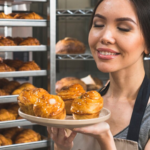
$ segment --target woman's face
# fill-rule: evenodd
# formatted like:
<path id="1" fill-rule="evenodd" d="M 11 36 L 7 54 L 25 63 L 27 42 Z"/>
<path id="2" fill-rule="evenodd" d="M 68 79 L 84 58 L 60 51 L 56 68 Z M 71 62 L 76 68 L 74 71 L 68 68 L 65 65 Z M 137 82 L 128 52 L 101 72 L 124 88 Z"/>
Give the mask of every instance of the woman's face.
<path id="1" fill-rule="evenodd" d="M 101 2 L 96 11 L 93 20 L 93 24 L 89 34 L 89 45 L 93 56 L 96 62 L 98 69 L 103 72 L 113 72 L 117 71 L 133 66 L 139 62 L 141 63 L 143 58 L 143 53 L 145 49 L 145 44 L 136 13 L 136 12 L 132 3 L 128 0 L 105 0 Z"/>

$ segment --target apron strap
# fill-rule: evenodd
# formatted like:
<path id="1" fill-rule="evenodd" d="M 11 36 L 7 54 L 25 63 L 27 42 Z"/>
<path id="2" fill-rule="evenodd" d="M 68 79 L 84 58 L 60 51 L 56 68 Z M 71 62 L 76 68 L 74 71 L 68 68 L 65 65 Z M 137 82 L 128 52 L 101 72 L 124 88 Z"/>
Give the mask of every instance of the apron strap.
<path id="1" fill-rule="evenodd" d="M 146 109 L 150 94 L 150 82 L 147 76 L 145 74 L 145 76 L 139 91 L 135 102 L 133 111 L 132 116 L 130 122 L 129 128 L 127 136 L 127 139 L 130 140 L 138 142 L 140 129 L 143 117 Z"/>

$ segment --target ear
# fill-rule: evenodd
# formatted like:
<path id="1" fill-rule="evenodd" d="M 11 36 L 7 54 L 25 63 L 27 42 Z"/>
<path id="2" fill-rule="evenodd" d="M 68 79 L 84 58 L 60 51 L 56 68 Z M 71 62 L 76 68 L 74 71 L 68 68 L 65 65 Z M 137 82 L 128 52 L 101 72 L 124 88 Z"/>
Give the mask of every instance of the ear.
<path id="1" fill-rule="evenodd" d="M 144 54 L 148 55 L 149 53 L 147 49 L 145 49 L 144 52 Z"/>

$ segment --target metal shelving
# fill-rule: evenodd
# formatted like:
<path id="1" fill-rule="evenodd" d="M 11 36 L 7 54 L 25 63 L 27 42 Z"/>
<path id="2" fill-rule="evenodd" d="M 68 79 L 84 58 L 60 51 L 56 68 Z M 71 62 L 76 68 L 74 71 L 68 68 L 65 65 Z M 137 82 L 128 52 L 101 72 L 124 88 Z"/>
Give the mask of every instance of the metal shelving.
<path id="1" fill-rule="evenodd" d="M 49 142 L 48 140 L 40 140 L 42 141 L 32 142 L 28 143 L 16 144 L 5 146 L 0 147 L 0 150 L 24 150 L 31 149 L 42 148 L 47 147 L 47 146 Z"/>
<path id="2" fill-rule="evenodd" d="M 25 19 L 0 19 L 0 26 L 8 26 L 9 27 L 18 26 L 33 27 L 46 27 L 47 25 L 47 20 L 44 19 L 40 20 Z"/>
<path id="3" fill-rule="evenodd" d="M 68 54 L 66 55 L 56 55 L 56 59 L 59 60 L 94 60 L 92 55 L 90 54 Z"/>
<path id="4" fill-rule="evenodd" d="M 56 14 L 58 16 L 67 16 L 74 15 L 75 17 L 75 15 L 79 16 L 86 15 L 91 15 L 93 11 L 93 9 L 87 9 L 83 10 L 83 9 L 76 10 L 72 10 L 66 9 L 68 10 L 63 10 L 57 9 Z"/>
<path id="5" fill-rule="evenodd" d="M 46 76 L 47 74 L 47 70 L 39 70 L 35 71 L 21 71 L 7 72 L 0 72 L 0 78 L 6 77 L 4 78 L 11 77 L 18 77 L 33 76 Z"/>
<path id="6" fill-rule="evenodd" d="M 17 102 L 17 99 L 18 95 L 9 95 L 7 96 L 0 96 L 0 103 L 6 103 Z"/>
<path id="7" fill-rule="evenodd" d="M 30 51 L 34 52 L 35 51 L 47 51 L 47 46 L 45 45 L 41 45 L 39 46 L 0 46 L 0 52 L 7 52 L 5 51 L 9 52 L 13 52 L 20 51 L 18 52 Z"/>
<path id="8" fill-rule="evenodd" d="M 0 122 L 0 129 L 9 128 L 19 126 L 23 126 L 34 125 L 37 123 L 30 123 L 32 122 L 25 120 L 27 119 L 19 119 L 17 120 L 3 121 Z"/>

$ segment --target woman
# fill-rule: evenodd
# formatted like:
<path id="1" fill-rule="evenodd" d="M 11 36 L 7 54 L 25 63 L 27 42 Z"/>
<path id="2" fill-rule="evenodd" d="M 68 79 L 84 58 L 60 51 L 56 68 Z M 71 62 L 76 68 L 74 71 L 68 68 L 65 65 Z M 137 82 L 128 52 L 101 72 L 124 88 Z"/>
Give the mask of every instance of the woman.
<path id="1" fill-rule="evenodd" d="M 150 150 L 150 107 L 149 103 L 150 87 L 149 81 L 145 75 L 143 60 L 144 55 L 149 54 L 150 48 L 149 40 L 150 42 L 150 0 L 100 0 L 93 13 L 91 27 L 89 35 L 89 45 L 98 69 L 103 72 L 108 72 L 110 77 L 110 83 L 102 90 L 100 92 L 104 100 L 104 107 L 111 111 L 111 115 L 110 119 L 104 122 L 87 127 L 76 129 L 74 129 L 70 136 L 66 136 L 65 130 L 54 128 L 48 128 L 49 134 L 50 132 L 56 145 L 56 150 L 69 150 L 71 149 L 76 150 L 80 149 L 83 150 L 100 150 L 100 146 L 102 150 L 122 150 L 126 149 L 131 150 Z M 83 133 L 77 135 L 75 133 Z"/>

